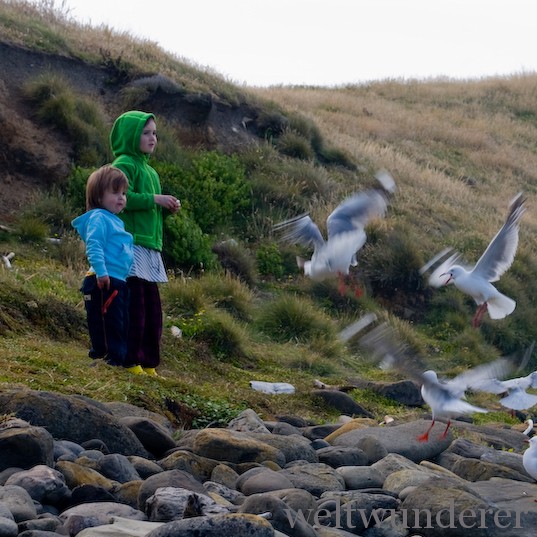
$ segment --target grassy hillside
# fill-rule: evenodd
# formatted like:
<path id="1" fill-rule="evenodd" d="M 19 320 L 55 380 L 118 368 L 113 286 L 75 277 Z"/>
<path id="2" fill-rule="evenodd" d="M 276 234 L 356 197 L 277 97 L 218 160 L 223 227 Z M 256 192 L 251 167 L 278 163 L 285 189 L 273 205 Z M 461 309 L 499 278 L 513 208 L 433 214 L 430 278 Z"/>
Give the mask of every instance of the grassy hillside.
<path id="1" fill-rule="evenodd" d="M 152 43 L 142 42 L 108 28 L 81 27 L 45 2 L 40 6 L 0 0 L 2 39 L 9 43 L 80 59 L 95 65 L 111 64 L 130 80 L 157 73 L 167 76 L 191 93 L 208 92 L 232 108 L 243 102 L 259 111 L 257 121 L 264 129 L 254 146 L 212 152 L 165 122 L 156 163 L 166 189 L 181 195 L 188 215 L 199 226 L 205 246 L 195 246 L 211 262 L 186 264 L 170 259 L 170 283 L 163 287 L 165 327 L 162 379 L 137 378 L 99 364 L 92 368 L 87 355 L 87 340 L 79 288 L 85 267 L 81 247 L 68 231 L 70 218 L 81 210 L 80 192 L 88 171 L 106 158 L 107 107 L 96 95 L 92 105 L 104 118 L 88 143 L 96 151 L 74 151 L 74 164 L 66 176 L 54 177 L 32 204 L 20 210 L 20 218 L 0 230 L 0 253 L 15 252 L 10 271 L 0 265 L 0 381 L 89 396 L 102 400 L 124 400 L 168 413 L 171 419 L 188 427 L 227 419 L 243 408 L 250 406 L 267 418 L 293 412 L 316 421 L 333 420 L 337 414 L 312 395 L 313 379 L 341 385 L 356 377 L 395 380 L 396 373 L 379 371 L 352 341 L 343 346 L 337 332 L 368 311 L 390 321 L 405 339 L 439 371 L 448 373 L 525 348 L 537 335 L 534 323 L 537 267 L 535 202 L 537 121 L 536 75 L 463 82 L 439 80 L 405 82 L 394 80 L 332 89 L 303 87 L 237 88 L 220 76 L 165 54 Z M 373 184 L 373 172 L 381 167 L 390 170 L 399 186 L 386 219 L 370 225 L 368 242 L 359 259 L 358 275 L 366 291 L 362 297 L 339 296 L 334 283 L 314 284 L 299 273 L 294 258 L 305 251 L 281 244 L 271 228 L 274 223 L 307 210 L 322 229 L 328 214 L 346 194 Z M 529 206 L 522 223 L 517 258 L 497 287 L 517 301 L 517 309 L 509 318 L 493 322 L 486 319 L 479 331 L 469 327 L 475 305 L 453 288 L 431 290 L 417 272 L 424 262 L 446 246 L 457 248 L 469 262 L 475 262 L 504 221 L 509 201 L 519 191 L 526 192 Z M 204 167 L 244 179 L 247 193 L 225 214 L 222 201 L 210 215 L 221 214 L 220 220 L 209 219 L 202 193 L 180 189 Z M 350 393 L 373 414 L 412 417 L 411 412 L 362 389 Z M 249 380 L 286 381 L 298 388 L 294 396 L 267 396 L 249 389 Z M 34 99 L 31 104 L 37 126 L 46 122 L 44 103 Z M 54 130 L 82 136 L 69 119 Z M 171 327 L 180 327 L 184 337 L 174 338 Z M 79 95 L 69 87 L 67 103 Z M 51 88 L 51 81 L 39 80 L 40 88 Z M 536 366 L 533 356 L 528 369 Z"/>

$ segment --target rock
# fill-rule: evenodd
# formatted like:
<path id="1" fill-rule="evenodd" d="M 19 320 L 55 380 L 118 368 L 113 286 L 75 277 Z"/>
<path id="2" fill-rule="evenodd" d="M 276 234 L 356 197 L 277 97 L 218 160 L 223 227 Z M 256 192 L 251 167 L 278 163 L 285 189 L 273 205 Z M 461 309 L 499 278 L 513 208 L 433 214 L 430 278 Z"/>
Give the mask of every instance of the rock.
<path id="1" fill-rule="evenodd" d="M 325 463 L 334 468 L 337 468 L 341 466 L 364 466 L 368 464 L 368 458 L 365 452 L 359 448 L 351 447 L 330 446 L 330 447 L 319 449 L 317 452 L 319 462 Z"/>
<path id="2" fill-rule="evenodd" d="M 373 414 L 368 411 L 360 405 L 346 393 L 336 390 L 313 390 L 312 395 L 323 400 L 325 404 L 334 408 L 344 414 L 351 416 L 359 416 L 373 418 Z"/>
<path id="3" fill-rule="evenodd" d="M 281 466 L 284 466 L 286 460 L 284 454 L 278 449 L 273 447 L 246 434 L 230 430 L 218 429 L 204 429 L 197 434 L 193 444 L 193 451 L 199 456 L 236 463 L 272 461 Z"/>
<path id="4" fill-rule="evenodd" d="M 25 489 L 16 485 L 7 485 L 0 488 L 0 503 L 7 507 L 11 513 L 15 522 L 19 522 L 32 519 L 37 516 L 36 506 L 31 497 Z"/>
<path id="5" fill-rule="evenodd" d="M 244 513 L 238 514 L 230 514 L 196 517 L 168 523 L 146 534 L 146 537 L 176 537 L 179 535 L 197 535 L 205 537 L 235 537 L 239 536 L 260 537 L 273 537 L 274 531 L 270 523 L 260 516 Z"/>
<path id="6" fill-rule="evenodd" d="M 505 466 L 476 459 L 470 459 L 462 458 L 454 463 L 451 471 L 469 481 L 483 481 L 491 479 L 493 477 L 499 477 L 532 483 L 535 481 L 524 472 L 524 474 Z"/>
<path id="7" fill-rule="evenodd" d="M 243 411 L 235 418 L 228 423 L 228 428 L 236 431 L 245 432 L 270 433 L 269 429 L 265 425 L 259 416 L 251 409 L 247 409 Z"/>
<path id="8" fill-rule="evenodd" d="M 279 490 L 293 488 L 293 484 L 284 474 L 268 469 L 264 469 L 264 471 L 253 474 L 249 478 L 242 482 L 240 489 L 242 493 L 248 496 L 253 494 Z"/>
<path id="9" fill-rule="evenodd" d="M 327 465 L 320 463 L 312 463 L 294 466 L 282 470 L 281 473 L 287 477 L 293 484 L 297 488 L 303 489 L 318 497 L 324 492 L 331 490 L 345 490 L 345 484 L 344 479 L 332 468 Z"/>
<path id="10" fill-rule="evenodd" d="M 4 470 L 11 467 L 18 467 L 22 469 L 27 469 L 37 465 L 43 465 L 52 466 L 54 459 L 54 443 L 53 438 L 49 432 L 43 427 L 31 426 L 27 423 L 19 420 L 16 426 L 9 426 L 10 422 L 5 423 L 0 430 L 0 471 Z"/>
<path id="11" fill-rule="evenodd" d="M 365 436 L 373 436 L 382 444 L 388 453 L 398 453 L 415 462 L 433 458 L 449 447 L 452 440 L 450 433 L 444 438 L 439 438 L 445 428 L 444 424 L 438 423 L 432 429 L 429 442 L 418 442 L 417 437 L 430 426 L 430 422 L 422 420 L 412 422 L 390 427 L 372 427 L 350 431 L 339 436 L 333 441 L 333 445 L 350 446 L 356 446 L 359 440 Z"/>
<path id="12" fill-rule="evenodd" d="M 160 458 L 169 450 L 174 449 L 176 445 L 168 430 L 163 426 L 149 418 L 128 416 L 119 419 L 119 422 L 128 427 L 136 436 L 147 451 L 156 458 Z"/>
<path id="13" fill-rule="evenodd" d="M 44 427 L 52 437 L 69 440 L 81 444 L 86 440 L 97 438 L 103 441 L 112 452 L 128 455 L 137 455 L 148 457 L 148 453 L 133 433 L 110 414 L 80 399 L 51 392 L 42 392 L 19 387 L 15 389 L 0 390 L 0 407 L 5 414 L 11 413 L 37 427 Z"/>
<path id="14" fill-rule="evenodd" d="M 342 466 L 336 469 L 336 472 L 343 477 L 347 489 L 352 490 L 372 488 L 382 488 L 384 481 L 384 476 L 377 470 L 373 468 L 365 466 Z"/>
<path id="15" fill-rule="evenodd" d="M 271 525 L 277 530 L 287 535 L 295 537 L 316 537 L 316 533 L 309 523 L 308 525 L 303 515 L 301 516 L 282 500 L 269 493 L 263 494 L 255 494 L 246 499 L 240 509 L 240 513 L 249 513 L 258 514 L 269 513 L 269 520 Z"/>
<path id="16" fill-rule="evenodd" d="M 220 513 L 229 513 L 228 509 L 218 504 L 206 494 L 196 493 L 188 490 L 175 487 L 161 487 L 156 490 L 154 494 L 147 499 L 145 503 L 145 512 L 151 522 L 167 522 L 192 517 L 196 517 Z"/>

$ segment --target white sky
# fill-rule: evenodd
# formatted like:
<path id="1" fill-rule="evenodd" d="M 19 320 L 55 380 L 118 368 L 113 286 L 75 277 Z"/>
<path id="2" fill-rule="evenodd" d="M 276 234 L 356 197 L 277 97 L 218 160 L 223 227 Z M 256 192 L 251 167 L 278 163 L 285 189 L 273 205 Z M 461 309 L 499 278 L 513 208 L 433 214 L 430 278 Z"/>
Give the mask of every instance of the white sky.
<path id="1" fill-rule="evenodd" d="M 149 39 L 168 51 L 201 67 L 209 67 L 232 82 L 249 86 L 290 85 L 314 85 L 329 86 L 387 79 L 425 79 L 438 76 L 463 79 L 537 72 L 537 0 L 136 0 L 55 0 L 73 19 L 96 26 L 103 24 L 116 31 L 127 31 L 134 36 Z"/>

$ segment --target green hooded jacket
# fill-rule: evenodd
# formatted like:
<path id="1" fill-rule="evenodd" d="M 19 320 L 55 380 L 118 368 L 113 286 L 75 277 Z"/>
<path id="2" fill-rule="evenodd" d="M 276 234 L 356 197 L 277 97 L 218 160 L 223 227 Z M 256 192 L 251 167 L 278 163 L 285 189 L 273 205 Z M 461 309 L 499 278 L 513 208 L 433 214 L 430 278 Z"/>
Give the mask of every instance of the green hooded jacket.
<path id="1" fill-rule="evenodd" d="M 126 208 L 118 215 L 124 222 L 126 230 L 132 234 L 134 239 L 134 244 L 155 250 L 162 251 L 163 217 L 161 206 L 155 203 L 154 194 L 161 194 L 160 180 L 156 170 L 149 165 L 149 155 L 140 152 L 140 138 L 147 121 L 156 117 L 152 114 L 140 111 L 129 111 L 118 117 L 114 123 L 110 133 L 110 145 L 114 160 L 111 165 L 122 170 L 129 179 L 129 185 Z"/>

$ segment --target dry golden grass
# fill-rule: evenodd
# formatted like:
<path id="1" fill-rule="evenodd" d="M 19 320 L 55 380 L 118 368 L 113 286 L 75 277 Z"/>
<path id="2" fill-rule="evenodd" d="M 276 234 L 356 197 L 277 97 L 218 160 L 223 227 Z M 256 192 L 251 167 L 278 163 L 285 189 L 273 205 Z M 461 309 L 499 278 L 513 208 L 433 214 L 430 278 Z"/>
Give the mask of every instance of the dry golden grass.
<path id="1" fill-rule="evenodd" d="M 288 87 L 254 88 L 257 97 L 274 101 L 291 112 L 301 112 L 307 115 L 333 144 L 347 151 L 359 162 L 368 167 L 389 169 L 400 186 L 393 209 L 400 215 L 419 226 L 427 235 L 424 239 L 425 246 L 436 250 L 447 244 L 456 245 L 469 232 L 489 241 L 504 221 L 510 199 L 521 189 L 529 194 L 528 210 L 524 217 L 520 241 L 532 250 L 537 246 L 536 221 L 531 198 L 537 179 L 537 155 L 535 151 L 537 108 L 537 75 L 528 74 L 502 79 L 487 79 L 465 82 L 454 82 L 449 80 L 400 82 L 392 81 L 338 88 Z"/>

